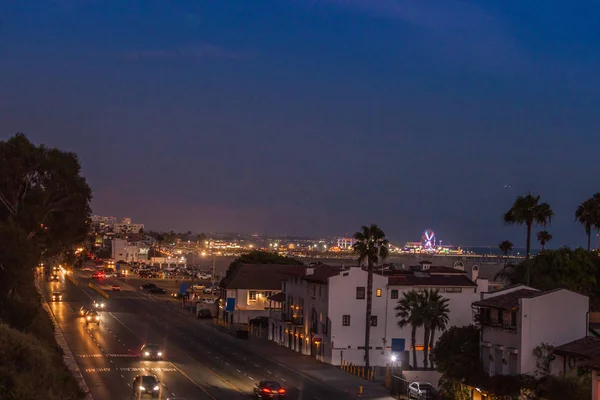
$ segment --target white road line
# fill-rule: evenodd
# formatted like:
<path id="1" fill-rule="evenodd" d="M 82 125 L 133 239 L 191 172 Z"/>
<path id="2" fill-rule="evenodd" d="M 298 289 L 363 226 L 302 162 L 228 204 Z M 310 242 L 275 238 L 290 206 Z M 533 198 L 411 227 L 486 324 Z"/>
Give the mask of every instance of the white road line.
<path id="1" fill-rule="evenodd" d="M 266 371 L 270 374 L 272 374 L 272 372 L 268 370 Z"/>
<path id="2" fill-rule="evenodd" d="M 227 362 L 224 363 L 229 366 L 230 364 Z"/>
<path id="3" fill-rule="evenodd" d="M 285 382 L 286 380 L 283 378 L 280 379 Z"/>
<path id="4" fill-rule="evenodd" d="M 121 374 L 121 377 L 124 378 L 124 375 Z"/>
<path id="5" fill-rule="evenodd" d="M 242 372 L 238 369 L 235 369 L 240 373 Z"/>
<path id="6" fill-rule="evenodd" d="M 249 379 L 254 380 L 252 377 L 248 376 Z"/>
<path id="7" fill-rule="evenodd" d="M 253 365 L 258 368 L 260 368 L 258 364 L 254 363 Z"/>

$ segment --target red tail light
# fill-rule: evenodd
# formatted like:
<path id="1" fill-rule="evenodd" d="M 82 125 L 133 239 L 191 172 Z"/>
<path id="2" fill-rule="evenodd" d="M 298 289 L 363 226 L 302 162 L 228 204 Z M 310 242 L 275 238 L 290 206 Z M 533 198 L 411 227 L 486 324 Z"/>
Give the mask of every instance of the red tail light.
<path id="1" fill-rule="evenodd" d="M 282 393 L 282 394 L 286 392 L 286 390 L 282 388 L 278 390 L 278 393 Z"/>
<path id="2" fill-rule="evenodd" d="M 263 388 L 262 391 L 266 393 L 271 393 L 271 390 L 267 388 Z"/>

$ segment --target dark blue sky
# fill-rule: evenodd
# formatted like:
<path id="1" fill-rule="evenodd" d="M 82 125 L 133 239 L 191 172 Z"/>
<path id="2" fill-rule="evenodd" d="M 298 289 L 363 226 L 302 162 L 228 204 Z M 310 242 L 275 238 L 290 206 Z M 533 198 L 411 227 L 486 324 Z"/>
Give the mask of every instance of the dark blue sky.
<path id="1" fill-rule="evenodd" d="M 0 2 L 0 125 L 4 138 L 20 130 L 34 140 L 77 151 L 95 194 L 93 206 L 96 213 L 131 217 L 154 229 L 207 230 L 323 235 L 351 233 L 362 224 L 379 223 L 393 241 L 418 240 L 424 228 L 432 228 L 445 242 L 464 245 L 493 245 L 506 238 L 524 246 L 524 229 L 504 227 L 501 218 L 517 194 L 535 191 L 553 206 L 556 216 L 550 229 L 554 246 L 584 244 L 584 230 L 574 223 L 574 207 L 600 188 L 596 165 L 600 138 L 600 7 L 596 1 L 494 2 L 443 0 L 272 0 L 268 1 L 60 0 L 22 0 Z"/>

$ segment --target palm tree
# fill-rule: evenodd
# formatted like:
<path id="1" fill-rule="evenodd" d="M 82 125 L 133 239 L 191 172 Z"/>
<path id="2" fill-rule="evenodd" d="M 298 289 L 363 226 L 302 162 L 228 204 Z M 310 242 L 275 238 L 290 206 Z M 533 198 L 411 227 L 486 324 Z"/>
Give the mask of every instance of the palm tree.
<path id="1" fill-rule="evenodd" d="M 398 300 L 398 304 L 395 309 L 397 313 L 395 317 L 399 318 L 398 325 L 401 328 L 411 325 L 411 346 L 413 354 L 413 368 L 417 368 L 416 345 L 416 334 L 417 328 L 423 326 L 422 304 L 422 300 L 417 292 L 413 290 L 403 293 L 402 298 Z"/>
<path id="2" fill-rule="evenodd" d="M 432 351 L 435 343 L 435 334 L 436 330 L 443 331 L 446 329 L 449 322 L 449 315 L 450 311 L 448 303 L 449 303 L 449 299 L 444 297 L 439 294 L 439 290 L 435 289 L 430 291 L 428 295 L 427 311 L 427 317 L 425 323 L 428 327 L 430 331 L 428 351 L 429 355 L 430 365 L 433 369 L 433 355 Z"/>
<path id="3" fill-rule="evenodd" d="M 530 194 L 524 196 L 518 196 L 509 210 L 504 214 L 504 222 L 507 224 L 517 224 L 521 225 L 525 224 L 527 228 L 526 245 L 526 259 L 530 258 L 531 242 L 531 234 L 533 223 L 540 225 L 545 226 L 551 223 L 551 220 L 554 214 L 549 204 L 547 203 L 539 203 L 540 197 Z"/>
<path id="4" fill-rule="evenodd" d="M 581 204 L 577 208 L 575 214 L 576 221 L 580 223 L 584 226 L 585 232 L 587 236 L 587 250 L 590 251 L 591 243 L 591 232 L 593 227 L 598 228 L 600 217 L 600 193 L 597 193 L 592 197 L 586 200 Z"/>
<path id="5" fill-rule="evenodd" d="M 508 255 L 513 249 L 514 247 L 513 243 L 507 240 L 503 240 L 499 245 L 499 249 L 501 250 L 505 257 L 504 258 L 504 265 L 506 266 Z"/>
<path id="6" fill-rule="evenodd" d="M 361 231 L 356 232 L 353 237 L 356 241 L 353 246 L 353 252 L 358 255 L 358 263 L 362 264 L 366 259 L 368 270 L 366 301 L 365 345 L 365 367 L 369 369 L 370 365 L 369 359 L 372 304 L 373 280 L 373 270 L 375 265 L 380 261 L 382 261 L 388 257 L 389 251 L 388 247 L 389 242 L 385 237 L 385 233 L 374 223 L 369 226 L 362 226 Z"/>
<path id="7" fill-rule="evenodd" d="M 537 239 L 541 246 L 541 250 L 543 251 L 547 242 L 551 241 L 553 237 L 550 233 L 545 230 L 544 230 L 537 233 Z"/>

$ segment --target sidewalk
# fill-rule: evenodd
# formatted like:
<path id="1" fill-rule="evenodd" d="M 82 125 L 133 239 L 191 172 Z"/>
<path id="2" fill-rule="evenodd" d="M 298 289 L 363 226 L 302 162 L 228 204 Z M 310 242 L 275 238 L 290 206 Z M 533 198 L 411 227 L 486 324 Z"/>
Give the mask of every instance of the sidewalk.
<path id="1" fill-rule="evenodd" d="M 358 399 L 389 400 L 393 400 L 388 389 L 376 382 L 371 382 L 348 373 L 338 367 L 323 363 L 310 356 L 300 354 L 265 339 L 260 339 L 250 335 L 248 340 L 233 339 L 241 341 L 247 349 L 260 354 L 272 360 L 276 363 L 288 369 L 298 372 L 306 377 L 323 383 L 340 391 L 348 393 Z M 214 329 L 233 337 L 233 332 L 225 327 L 211 323 L 209 325 Z M 363 386 L 363 394 L 359 395 L 359 387 Z"/>

